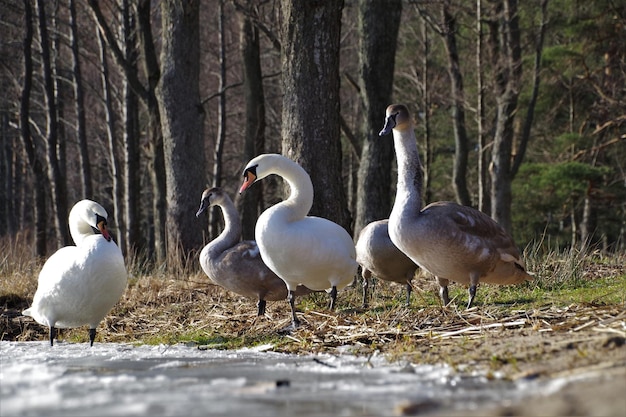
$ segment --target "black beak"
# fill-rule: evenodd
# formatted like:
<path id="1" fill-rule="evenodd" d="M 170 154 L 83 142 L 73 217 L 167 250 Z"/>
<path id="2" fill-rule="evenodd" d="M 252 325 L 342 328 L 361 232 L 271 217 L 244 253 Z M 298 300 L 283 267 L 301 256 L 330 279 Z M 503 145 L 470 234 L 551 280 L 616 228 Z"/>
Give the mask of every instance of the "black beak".
<path id="1" fill-rule="evenodd" d="M 383 136 L 389 134 L 396 125 L 396 119 L 397 113 L 389 115 L 385 119 L 385 123 L 383 129 L 379 132 L 379 136 Z"/>

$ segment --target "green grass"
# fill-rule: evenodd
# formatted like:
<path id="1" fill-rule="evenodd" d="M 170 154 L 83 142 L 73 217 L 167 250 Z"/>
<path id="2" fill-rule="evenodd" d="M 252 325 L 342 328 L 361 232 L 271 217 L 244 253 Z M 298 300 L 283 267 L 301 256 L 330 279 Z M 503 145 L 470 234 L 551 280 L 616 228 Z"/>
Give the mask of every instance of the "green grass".
<path id="1" fill-rule="evenodd" d="M 255 301 L 242 298 L 210 284 L 199 268 L 197 260 L 187 259 L 179 265 L 170 262 L 156 267 L 138 255 L 128 259 L 129 285 L 125 295 L 98 330 L 98 341 L 111 341 L 154 344 L 191 343 L 217 348 L 230 349 L 269 344 L 288 351 L 293 340 L 278 334 L 277 330 L 290 322 L 290 314 L 287 301 L 268 303 L 270 318 L 255 319 Z M 480 284 L 473 305 L 480 310 L 497 309 L 500 315 L 517 310 L 529 310 L 552 306 L 565 307 L 572 305 L 595 306 L 626 306 L 626 253 L 605 254 L 592 248 L 574 249 L 559 251 L 546 248 L 540 242 L 526 248 L 524 255 L 528 271 L 534 272 L 535 280 L 520 285 L 504 286 Z M 354 286 L 338 293 L 336 313 L 328 312 L 329 295 L 324 291 L 297 298 L 297 309 L 313 322 L 308 327 L 310 332 L 298 342 L 300 348 L 316 349 L 315 342 L 332 336 L 334 326 L 343 322 L 368 328 L 379 326 L 389 329 L 428 328 L 430 321 L 425 324 L 420 321 L 427 316 L 434 323 L 443 323 L 458 312 L 464 311 L 468 300 L 467 287 L 450 283 L 449 294 L 454 306 L 443 310 L 434 278 L 425 274 L 415 278 L 410 307 L 406 307 L 406 290 L 403 285 L 374 280 L 370 288 L 369 308 L 362 308 L 362 288 L 360 278 Z M 37 284 L 37 276 L 43 261 L 35 259 L 25 237 L 0 239 L 0 308 L 21 310 L 31 303 Z M 25 326 L 17 319 L 12 328 L 8 320 L 0 323 L 3 340 L 44 340 L 48 329 L 33 322 Z M 63 331 L 63 339 L 83 343 L 88 340 L 86 327 Z M 413 344 L 401 338 L 395 342 L 401 352 L 404 345 L 413 350 Z M 372 348 L 386 341 L 374 339 L 362 341 Z"/>

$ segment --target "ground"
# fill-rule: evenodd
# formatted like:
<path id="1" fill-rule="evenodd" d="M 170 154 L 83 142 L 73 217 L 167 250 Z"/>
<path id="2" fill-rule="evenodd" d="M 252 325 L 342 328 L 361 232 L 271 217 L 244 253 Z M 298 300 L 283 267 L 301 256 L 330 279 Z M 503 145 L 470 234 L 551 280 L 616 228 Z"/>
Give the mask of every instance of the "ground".
<path id="1" fill-rule="evenodd" d="M 360 298 L 356 289 L 345 290 L 338 297 L 351 300 L 340 304 L 336 312 L 326 310 L 326 294 L 320 292 L 298 301 L 302 327 L 287 334 L 279 331 L 290 322 L 287 302 L 269 302 L 266 317 L 257 317 L 254 301 L 234 295 L 200 278 L 185 280 L 145 277 L 132 282 L 124 298 L 99 327 L 97 341 L 168 343 L 189 340 L 215 348 L 230 348 L 270 342 L 276 351 L 295 353 L 322 352 L 336 354 L 347 352 L 361 355 L 384 354 L 391 360 L 404 360 L 419 364 L 446 363 L 461 373 L 481 373 L 493 378 L 520 379 L 571 377 L 576 380 L 555 394 L 516 404 L 493 406 L 486 403 L 482 409 L 464 411 L 461 415 L 562 415 L 626 416 L 626 310 L 623 305 L 584 304 L 529 306 L 501 305 L 484 302 L 468 310 L 460 303 L 447 307 L 424 305 L 423 295 L 414 295 L 411 307 L 404 306 L 398 293 L 400 286 L 390 287 L 396 296 L 386 294 L 380 285 L 369 308 L 353 307 Z M 27 298 L 6 294 L 0 298 L 0 330 L 3 340 L 47 340 L 47 329 L 19 313 L 29 302 Z M 398 415 L 437 414 L 437 403 L 401 405 L 396 411 Z M 63 333 L 64 339 L 87 341 L 87 329 L 83 328 Z"/>

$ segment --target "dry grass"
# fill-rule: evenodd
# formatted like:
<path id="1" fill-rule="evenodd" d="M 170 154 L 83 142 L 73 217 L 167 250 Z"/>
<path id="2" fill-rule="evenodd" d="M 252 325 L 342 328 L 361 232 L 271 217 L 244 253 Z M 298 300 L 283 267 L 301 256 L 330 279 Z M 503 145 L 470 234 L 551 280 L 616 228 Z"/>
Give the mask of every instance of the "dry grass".
<path id="1" fill-rule="evenodd" d="M 362 309 L 360 282 L 339 294 L 337 311 L 327 311 L 327 294 L 319 293 L 299 298 L 298 304 L 303 324 L 300 329 L 284 335 L 279 330 L 289 323 L 289 309 L 286 301 L 268 302 L 266 317 L 256 317 L 255 300 L 248 300 L 214 285 L 201 273 L 194 259 L 190 259 L 182 266 L 150 268 L 148 263 L 137 258 L 128 267 L 130 273 L 129 286 L 122 299 L 101 324 L 98 333 L 98 342 L 161 343 L 187 342 L 217 348 L 234 348 L 263 344 L 276 351 L 299 353 L 347 351 L 364 355 L 384 354 L 391 358 L 431 363 L 444 362 L 456 367 L 471 367 L 511 373 L 525 371 L 546 358 L 569 358 L 562 350 L 573 343 L 575 359 L 585 356 L 576 349 L 600 350 L 605 356 L 613 347 L 620 348 L 624 343 L 626 324 L 625 302 L 626 298 L 626 255 L 603 256 L 598 253 L 549 254 L 543 258 L 530 260 L 537 274 L 534 282 L 514 287 L 480 286 L 475 307 L 465 310 L 467 295 L 465 288 L 452 286 L 453 305 L 443 309 L 439 303 L 436 286 L 430 277 L 419 276 L 415 281 L 411 307 L 404 306 L 404 286 L 379 281 L 375 286 L 369 308 Z M 0 294 L 2 340 L 46 340 L 47 329 L 19 313 L 29 305 L 36 288 L 37 273 L 42 263 L 32 259 L 27 245 L 0 242 L 0 249 L 6 249 L 2 264 Z M 61 335 L 66 340 L 86 342 L 87 328 L 65 330 Z M 597 362 L 594 355 L 586 354 L 590 364 Z M 570 365 L 562 364 L 556 370 L 561 371 Z"/>

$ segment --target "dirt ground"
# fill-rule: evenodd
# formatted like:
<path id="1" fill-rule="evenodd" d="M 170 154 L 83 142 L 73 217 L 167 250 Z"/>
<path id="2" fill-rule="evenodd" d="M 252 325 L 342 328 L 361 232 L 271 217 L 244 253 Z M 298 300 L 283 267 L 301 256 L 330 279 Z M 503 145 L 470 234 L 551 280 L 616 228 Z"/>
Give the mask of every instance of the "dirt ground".
<path id="1" fill-rule="evenodd" d="M 315 294 L 313 302 L 300 303 L 302 327 L 285 335 L 279 330 L 290 322 L 287 302 L 269 302 L 266 317 L 256 318 L 254 302 L 228 293 L 218 287 L 190 281 L 147 280 L 136 283 L 98 329 L 98 341 L 132 342 L 137 341 L 167 343 L 167 335 L 175 342 L 185 338 L 185 332 L 195 331 L 196 337 L 213 348 L 225 348 L 272 342 L 274 350 L 295 353 L 321 352 L 339 354 L 346 352 L 361 355 L 384 354 L 391 360 L 405 360 L 418 364 L 446 363 L 460 373 L 480 372 L 492 378 L 519 379 L 549 379 L 568 377 L 573 380 L 557 393 L 495 408 L 488 404 L 478 410 L 467 410 L 457 415 L 490 416 L 626 416 L 626 309 L 622 306 L 583 305 L 551 306 L 521 310 L 505 306 L 483 305 L 466 310 L 462 308 L 377 306 L 367 309 L 342 306 L 333 313 L 324 308 L 325 294 Z M 0 331 L 3 340 L 46 340 L 47 330 L 19 312 L 28 306 L 28 300 L 15 296 L 5 296 L 0 301 Z M 396 415 L 439 415 L 436 402 L 425 404 L 404 404 L 396 410 Z M 77 329 L 63 335 L 68 338 L 74 334 L 86 341 L 87 329 Z"/>

